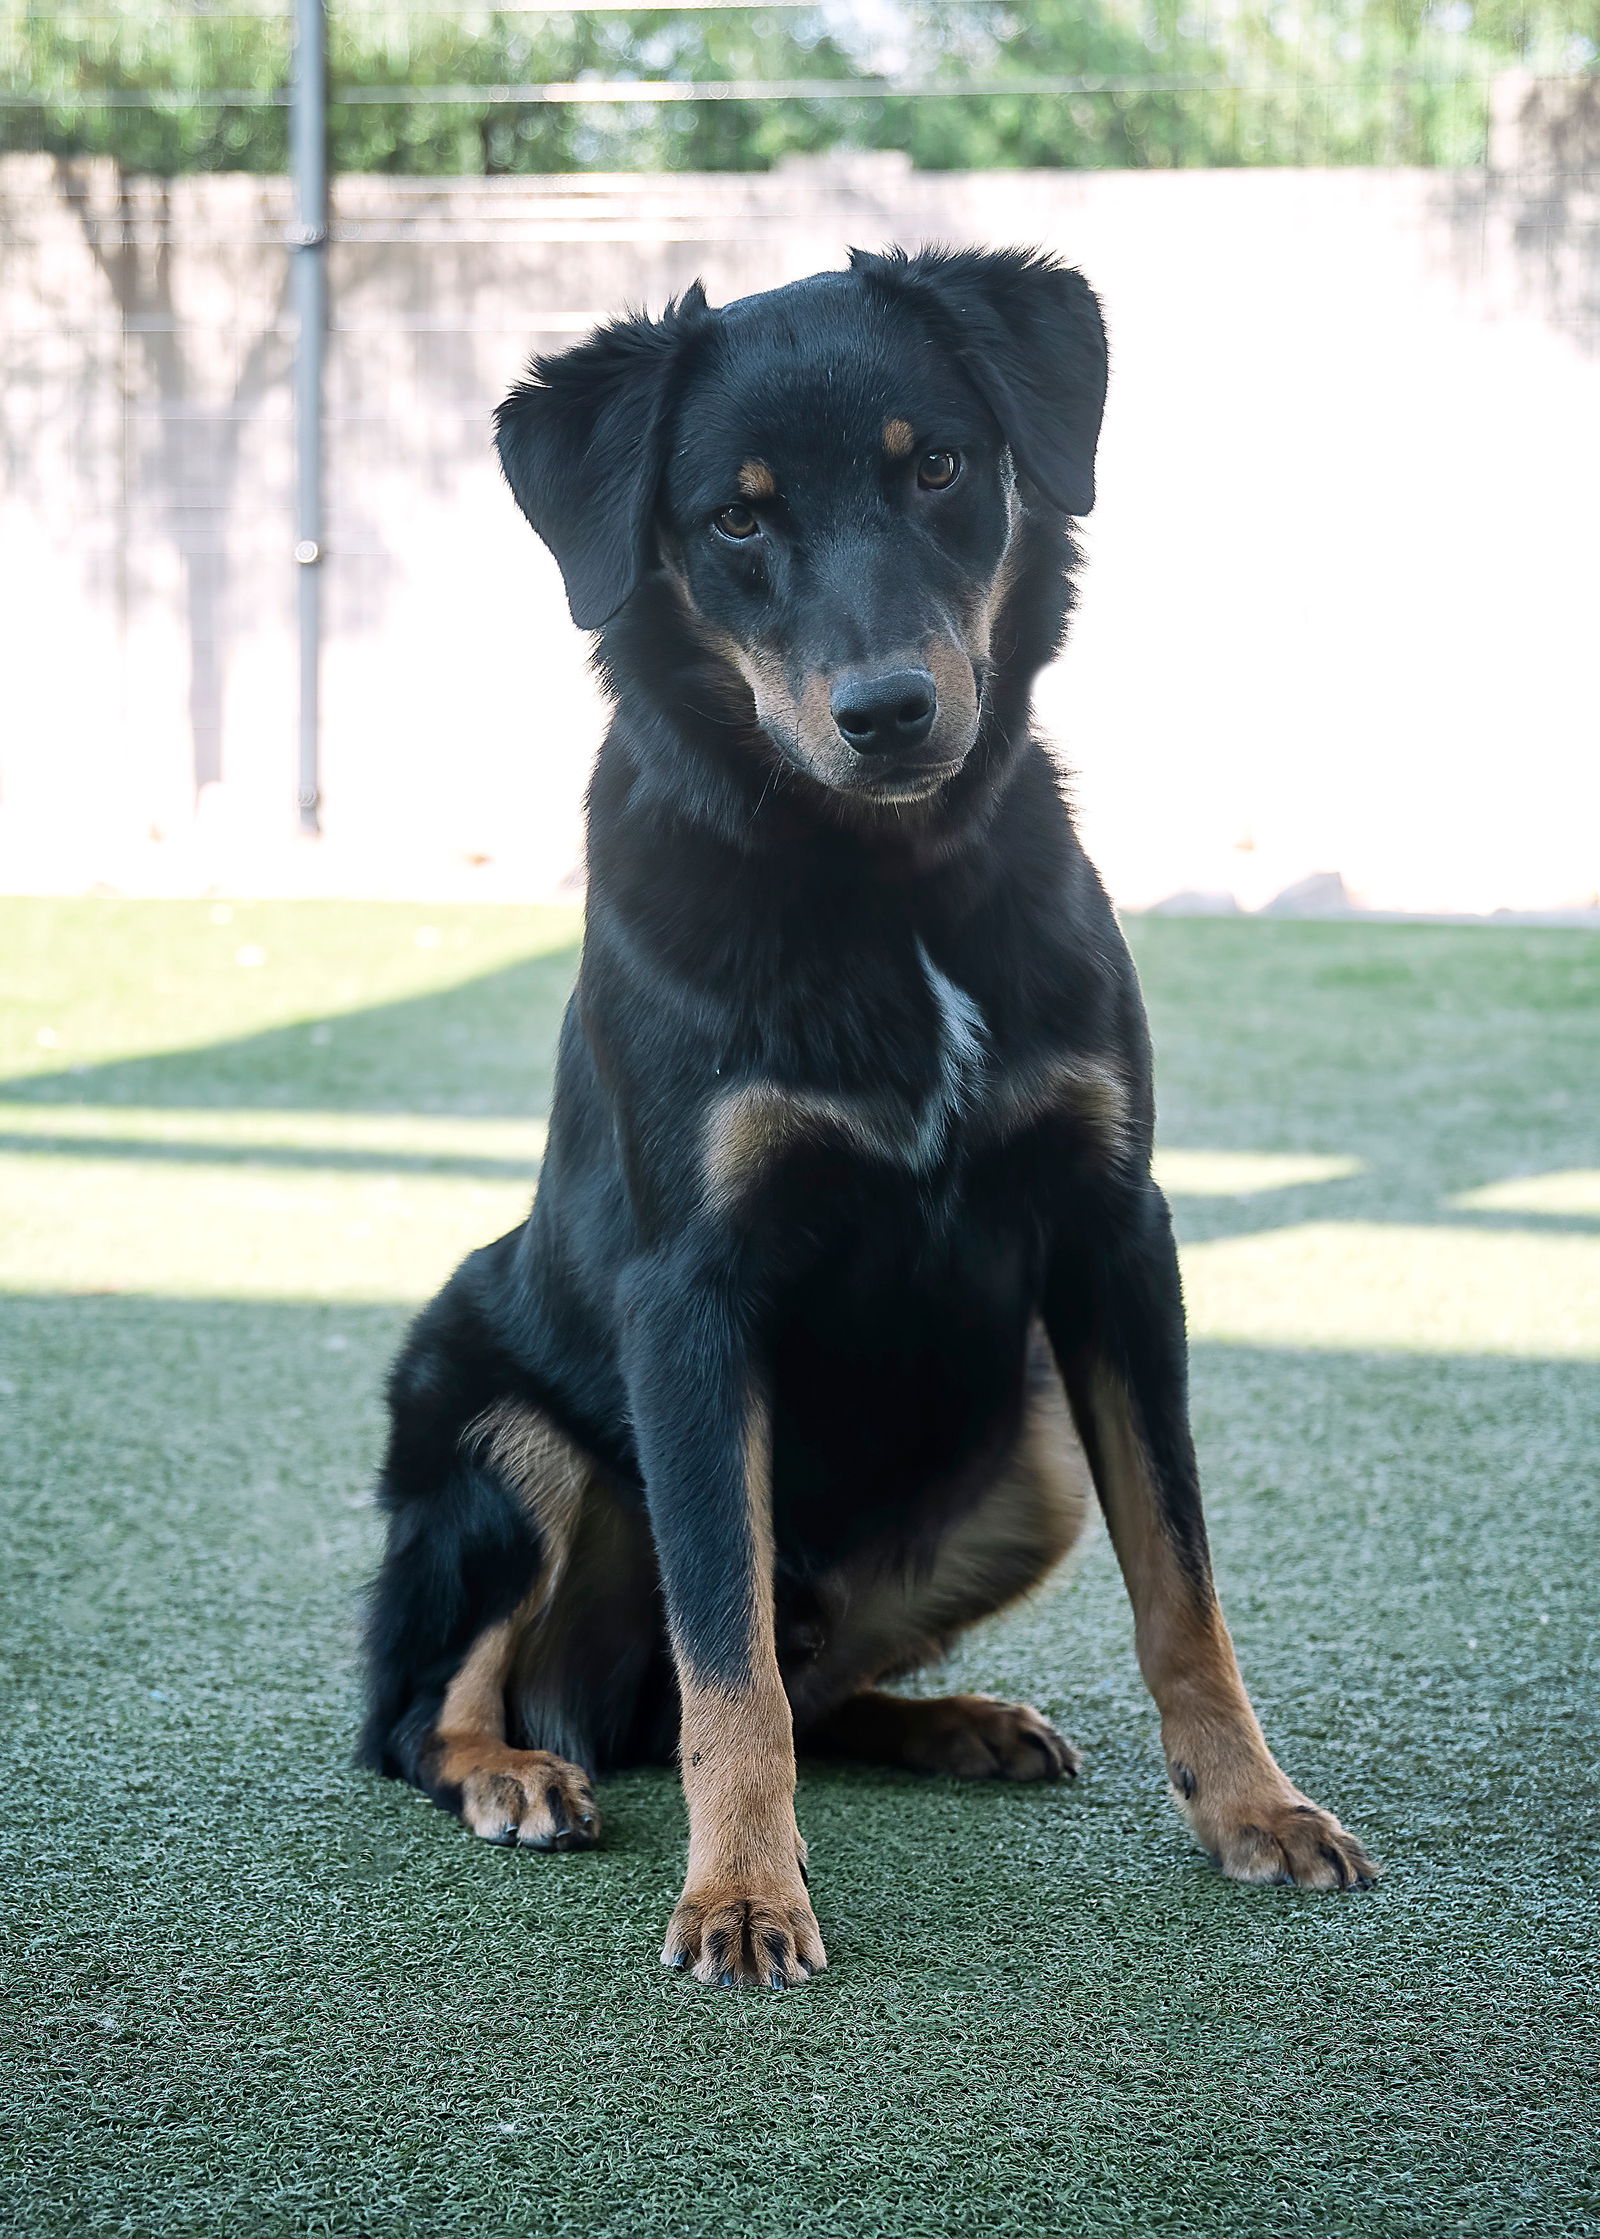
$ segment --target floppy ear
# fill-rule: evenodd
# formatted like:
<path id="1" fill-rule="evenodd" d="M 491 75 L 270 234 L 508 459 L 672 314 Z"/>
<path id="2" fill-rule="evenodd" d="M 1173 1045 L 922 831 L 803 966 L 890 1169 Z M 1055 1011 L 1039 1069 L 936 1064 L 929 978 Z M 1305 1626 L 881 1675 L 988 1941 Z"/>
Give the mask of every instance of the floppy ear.
<path id="1" fill-rule="evenodd" d="M 707 313 L 704 292 L 698 281 L 655 322 L 642 315 L 608 324 L 572 350 L 534 360 L 527 375 L 499 408 L 494 420 L 501 466 L 518 505 L 561 566 L 573 621 L 582 629 L 600 629 L 630 597 L 648 560 L 651 519 L 661 472 L 661 442 L 670 382 L 684 339 Z"/>
<path id="2" fill-rule="evenodd" d="M 881 288 L 913 303 L 957 357 L 988 403 L 1022 473 L 1063 513 L 1086 515 L 1094 504 L 1094 462 L 1106 391 L 1108 349 L 1098 301 L 1082 275 L 1041 252 L 1018 249 L 991 251 L 932 249 L 912 255 L 897 249 L 880 256 L 852 250 L 851 266 Z"/>

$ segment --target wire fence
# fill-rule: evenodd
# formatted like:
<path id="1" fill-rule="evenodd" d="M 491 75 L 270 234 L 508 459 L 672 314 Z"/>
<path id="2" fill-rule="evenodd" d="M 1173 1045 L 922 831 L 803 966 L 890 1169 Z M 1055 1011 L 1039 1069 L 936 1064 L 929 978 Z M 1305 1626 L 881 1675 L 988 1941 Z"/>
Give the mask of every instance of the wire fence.
<path id="1" fill-rule="evenodd" d="M 101 811 L 147 837 L 225 814 L 276 831 L 320 792 L 335 831 L 393 832 L 398 814 L 466 861 L 543 829 L 552 863 L 568 845 L 596 711 L 551 580 L 528 617 L 524 536 L 494 479 L 485 414 L 530 347 L 557 347 L 624 302 L 658 301 L 702 272 L 723 297 L 835 261 L 843 242 L 956 236 L 1045 240 L 1090 267 L 1148 327 L 1143 362 L 1194 352 L 1177 319 L 1202 263 L 1236 304 L 1263 284 L 1315 304 L 1317 257 L 1359 293 L 1357 253 L 1424 293 L 1447 277 L 1481 320 L 1517 316 L 1600 352 L 1600 83 L 1585 17 L 1525 0 L 1511 35 L 1452 0 L 1421 10 L 1343 0 L 1297 19 L 1149 6 L 930 0 L 879 10 L 872 34 L 812 0 L 547 10 L 335 5 L 328 15 L 326 212 L 297 210 L 288 185 L 293 28 L 286 8 L 130 2 L 116 14 L 15 4 L 0 10 L 0 333 L 1 599 L 36 619 L 17 635 L 0 758 L 0 806 L 65 830 Z M 543 710 L 564 710 L 574 766 L 548 800 L 521 746 L 528 721 L 489 645 L 532 634 Z M 309 251 L 329 264 L 326 379 L 310 383 L 289 272 Z M 326 605 L 326 661 L 304 668 L 311 580 Z M 323 766 L 295 765 L 309 672 Z M 1135 207 L 1114 174 L 1160 173 L 1160 200 Z M 1314 168 L 1302 185 L 1243 176 L 1266 166 Z M 1573 403 L 1550 374 L 1550 425 L 1566 426 Z M 308 419 L 327 456 L 308 482 Z"/>
<path id="2" fill-rule="evenodd" d="M 885 0 L 865 11 L 826 0 L 671 0 L 646 12 L 616 0 L 575 8 L 423 5 L 423 0 L 352 0 L 329 9 L 329 151 L 333 170 L 459 175 L 576 170 L 760 170 L 796 152 L 901 150 L 921 168 L 1162 168 L 1227 165 L 1472 165 L 1488 157 L 1494 81 L 1509 68 L 1562 77 L 1591 73 L 1600 59 L 1600 0 L 1306 0 L 1199 7 L 1173 0 Z M 293 9 L 136 0 L 111 12 L 8 0 L 0 10 L 0 150 L 110 156 L 128 170 L 173 175 L 196 170 L 282 171 L 286 166 Z"/>

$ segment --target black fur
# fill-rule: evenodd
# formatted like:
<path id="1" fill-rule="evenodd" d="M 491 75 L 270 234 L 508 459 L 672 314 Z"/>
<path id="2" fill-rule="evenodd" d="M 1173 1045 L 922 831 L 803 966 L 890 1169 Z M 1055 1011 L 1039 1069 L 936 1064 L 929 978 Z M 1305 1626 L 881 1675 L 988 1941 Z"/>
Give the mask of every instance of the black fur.
<path id="1" fill-rule="evenodd" d="M 851 268 L 711 311 L 697 288 L 659 320 L 628 319 L 536 367 L 499 413 L 499 451 L 516 498 L 555 553 L 616 705 L 589 796 L 589 912 L 579 982 L 564 1025 L 545 1172 L 528 1223 L 470 1259 L 417 1324 L 393 1381 L 394 1434 L 384 1488 L 393 1528 L 372 1617 L 367 1762 L 426 1783 L 424 1738 L 467 1641 L 525 1593 L 540 1552 L 520 1504 L 460 1442 L 490 1402 L 515 1397 L 546 1411 L 650 1530 L 678 1654 L 696 1674 L 736 1688 L 747 1672 L 756 1563 L 743 1475 L 751 1389 L 770 1400 L 779 1643 L 790 1663 L 816 1652 L 817 1586 L 862 1548 L 898 1547 L 908 1566 L 991 1477 L 1019 1425 L 1031 1328 L 1042 1319 L 1085 1429 L 1084 1380 L 1105 1360 L 1126 1379 L 1158 1469 L 1165 1524 L 1199 1581 L 1207 1558 L 1185 1415 L 1183 1318 L 1169 1220 L 1149 1173 L 1152 1107 L 1147 1034 L 1131 959 L 1028 715 L 1033 678 L 1061 641 L 1075 556 L 1066 516 L 1088 510 L 1107 359 L 1097 304 L 1081 276 L 1024 252 L 853 256 Z M 595 1620 L 627 1687 L 561 1727 L 587 1765 L 672 1747 L 675 1701 L 654 1581 Z M 879 1148 L 826 1125 L 756 1173 L 734 1203 L 712 1203 L 704 1163 L 713 1112 L 762 1082 L 871 1114 Z M 929 736 L 902 755 L 854 753 L 831 728 L 827 705 L 926 659 L 939 704 Z M 1063 1060 L 1108 1069 L 1126 1088 L 1121 1132 L 1059 1107 L 999 1132 L 984 1115 L 996 1087 Z M 749 461 L 768 469 L 774 494 L 741 500 Z M 914 429 L 913 452 L 891 456 L 885 428 Z M 523 1707 L 522 1739 L 538 1740 L 538 1705 Z"/>

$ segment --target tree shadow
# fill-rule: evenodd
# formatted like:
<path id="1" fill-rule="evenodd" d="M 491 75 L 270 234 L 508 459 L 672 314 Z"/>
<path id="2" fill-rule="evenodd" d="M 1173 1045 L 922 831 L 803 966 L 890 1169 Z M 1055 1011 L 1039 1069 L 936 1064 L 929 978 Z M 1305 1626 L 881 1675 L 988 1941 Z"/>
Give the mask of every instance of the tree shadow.
<path id="1" fill-rule="evenodd" d="M 263 1166 L 328 1174 L 441 1175 L 463 1180 L 533 1182 L 539 1171 L 540 1159 L 423 1150 L 354 1148 L 340 1145 L 289 1145 L 241 1140 L 225 1142 L 178 1141 L 111 1135 L 8 1133 L 0 1127 L 0 1157 L 35 1156 L 106 1161 L 251 1168 Z"/>
<path id="2" fill-rule="evenodd" d="M 557 1034 L 579 954 L 576 943 L 440 989 L 351 1011 L 327 1013 L 241 1037 L 0 1081 L 0 1106 L 54 1104 L 179 1109 L 398 1113 L 537 1119 L 549 1110 Z"/>
<path id="3" fill-rule="evenodd" d="M 1587 118 L 1555 117 L 1538 126 L 1539 163 L 1526 169 L 1446 172 L 1429 197 L 1449 228 L 1454 268 L 1470 283 L 1496 282 L 1494 294 L 1536 314 L 1590 358 L 1600 353 L 1600 249 L 1600 163 L 1596 159 L 1596 106 L 1592 103 Z"/>
<path id="4" fill-rule="evenodd" d="M 316 1169 L 361 1173 L 444 1174 L 472 1180 L 529 1180 L 537 1173 L 536 1159 L 500 1145 L 251 1141 L 245 1127 L 230 1141 L 134 1138 L 110 1126 L 101 1134 L 6 1127 L 5 1108 L 46 1105 L 266 1114 L 283 1111 L 540 1121 L 550 1108 L 557 1038 L 580 955 L 576 942 L 441 988 L 355 1010 L 309 1015 L 290 1024 L 190 1047 L 0 1080 L 0 1155 Z M 1588 1214 L 1476 1211 L 1441 1202 L 1441 1176 L 1426 1164 L 1420 1173 L 1383 1156 L 1357 1128 L 1364 1163 L 1354 1175 L 1223 1196 L 1172 1192 L 1178 1234 L 1191 1245 L 1328 1221 L 1402 1222 L 1467 1229 L 1593 1235 L 1598 1224 Z M 1481 1180 L 1525 1170 L 1526 1145 L 1518 1156 L 1487 1159 Z M 1214 1146 L 1250 1149 L 1252 1140 Z M 1237 1123 L 1224 1134 L 1251 1135 Z"/>

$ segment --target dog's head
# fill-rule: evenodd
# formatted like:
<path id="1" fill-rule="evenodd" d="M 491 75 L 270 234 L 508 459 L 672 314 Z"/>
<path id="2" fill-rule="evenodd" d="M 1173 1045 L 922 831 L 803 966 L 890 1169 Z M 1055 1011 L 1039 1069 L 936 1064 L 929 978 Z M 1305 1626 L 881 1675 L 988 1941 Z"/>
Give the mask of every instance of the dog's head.
<path id="1" fill-rule="evenodd" d="M 501 462 L 518 502 L 561 566 L 575 623 L 597 630 L 615 619 L 645 579 L 666 580 L 694 636 L 748 693 L 758 726 L 787 761 L 826 788 L 880 803 L 929 800 L 958 773 L 978 738 L 985 684 L 1026 518 L 1088 513 L 1107 370 L 1104 333 L 1095 297 L 1080 275 L 1030 252 L 932 251 L 913 256 L 853 254 L 851 267 L 711 310 L 697 285 L 662 317 L 611 324 L 574 350 L 538 361 L 496 418 Z"/>

